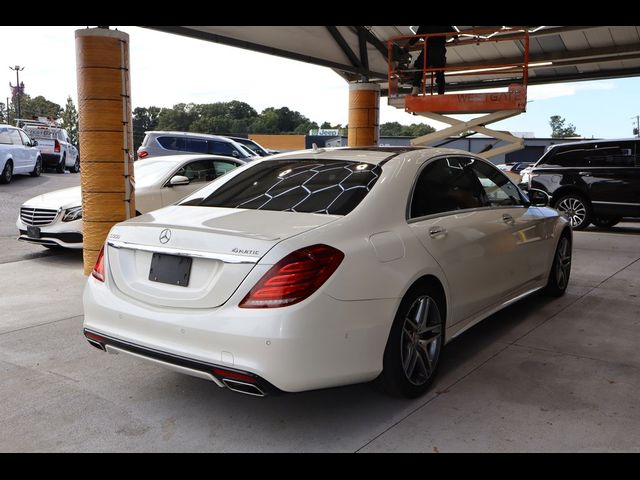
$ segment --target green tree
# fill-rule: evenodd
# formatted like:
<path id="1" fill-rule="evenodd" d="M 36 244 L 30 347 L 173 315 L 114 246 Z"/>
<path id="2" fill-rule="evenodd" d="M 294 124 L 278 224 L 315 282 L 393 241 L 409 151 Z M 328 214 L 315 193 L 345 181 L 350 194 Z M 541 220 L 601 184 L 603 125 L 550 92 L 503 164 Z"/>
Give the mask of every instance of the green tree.
<path id="1" fill-rule="evenodd" d="M 142 107 L 138 107 L 133 110 L 132 119 L 134 145 L 134 149 L 136 152 L 144 140 L 145 132 L 147 131 L 158 130 L 159 117 L 162 110 L 163 109 L 153 106 L 146 108 Z"/>
<path id="2" fill-rule="evenodd" d="M 190 125 L 197 119 L 198 115 L 195 104 L 192 103 L 188 104 L 180 103 L 171 108 L 163 109 L 158 116 L 158 130 L 177 131 L 190 131 Z"/>
<path id="3" fill-rule="evenodd" d="M 61 116 L 60 126 L 67 131 L 72 144 L 77 145 L 79 140 L 78 135 L 78 113 L 75 106 L 71 96 L 68 96 L 66 104 Z"/>
<path id="4" fill-rule="evenodd" d="M 428 134 L 434 132 L 435 130 L 432 126 L 425 124 L 420 124 L 402 125 L 397 122 L 388 122 L 380 125 L 380 136 L 405 136 L 416 137 Z"/>
<path id="5" fill-rule="evenodd" d="M 21 114 L 23 118 L 29 119 L 35 116 L 42 116 L 49 117 L 55 120 L 59 119 L 63 110 L 60 105 L 48 100 L 43 96 L 39 96 L 32 98 L 28 95 L 25 94 L 20 96 Z"/>
<path id="6" fill-rule="evenodd" d="M 552 131 L 551 138 L 560 138 L 573 137 L 578 136 L 575 125 L 570 124 L 566 127 L 565 124 L 566 120 L 562 117 L 558 115 L 550 116 L 550 124 Z"/>

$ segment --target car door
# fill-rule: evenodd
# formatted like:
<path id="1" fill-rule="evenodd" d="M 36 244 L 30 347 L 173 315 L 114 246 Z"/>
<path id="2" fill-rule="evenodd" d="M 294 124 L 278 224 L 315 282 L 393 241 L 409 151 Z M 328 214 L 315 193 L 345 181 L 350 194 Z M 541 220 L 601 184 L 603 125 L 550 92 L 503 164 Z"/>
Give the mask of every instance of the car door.
<path id="1" fill-rule="evenodd" d="M 9 131 L 9 136 L 12 142 L 12 154 L 14 165 L 14 173 L 25 173 L 27 170 L 27 150 L 23 144 L 22 139 L 17 129 L 11 128 Z"/>
<path id="2" fill-rule="evenodd" d="M 502 275 L 507 275 L 509 280 L 505 294 L 507 296 L 545 278 L 548 273 L 548 261 L 552 238 L 552 221 L 542 214 L 538 208 L 530 205 L 520 193 L 517 188 L 503 173 L 487 162 L 476 159 L 470 166 L 480 182 L 486 195 L 486 200 L 495 216 L 494 221 L 502 221 L 508 226 L 507 235 L 502 241 L 502 248 L 506 258 L 512 259 L 513 263 L 505 264 L 506 272 Z"/>
<path id="3" fill-rule="evenodd" d="M 187 163 L 174 173 L 173 176 L 183 176 L 189 178 L 189 184 L 185 185 L 171 185 L 169 180 L 162 189 L 161 193 L 163 206 L 175 203 L 217 177 L 215 161 L 211 159 L 199 159 Z"/>
<path id="4" fill-rule="evenodd" d="M 29 171 L 33 171 L 37 159 L 38 153 L 37 149 L 33 146 L 31 138 L 23 131 L 19 131 L 25 153 L 25 168 Z"/>
<path id="5" fill-rule="evenodd" d="M 617 216 L 633 216 L 640 215 L 640 169 L 636 167 L 637 149 L 636 141 L 617 141 L 596 143 L 588 158 L 590 168 L 583 175 L 590 175 L 589 184 L 589 192 L 595 214 L 601 213 Z"/>
<path id="6" fill-rule="evenodd" d="M 423 246 L 439 264 L 444 272 L 451 294 L 452 324 L 469 320 L 476 314 L 500 301 L 513 284 L 512 272 L 517 268 L 512 236 L 512 227 L 503 220 L 501 211 L 490 208 L 486 198 L 486 194 L 471 166 L 476 160 L 463 157 L 446 157 L 429 162 L 422 170 L 415 185 L 411 201 L 408 224 Z"/>

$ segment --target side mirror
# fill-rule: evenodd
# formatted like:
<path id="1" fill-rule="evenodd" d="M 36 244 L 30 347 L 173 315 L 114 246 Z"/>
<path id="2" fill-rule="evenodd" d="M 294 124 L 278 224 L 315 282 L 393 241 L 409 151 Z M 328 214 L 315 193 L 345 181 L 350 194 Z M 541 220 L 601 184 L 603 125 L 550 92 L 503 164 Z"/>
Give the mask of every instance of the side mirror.
<path id="1" fill-rule="evenodd" d="M 550 196 L 545 192 L 541 190 L 533 189 L 529 191 L 529 197 L 530 201 L 533 206 L 542 207 L 549 206 L 550 202 Z"/>
<path id="2" fill-rule="evenodd" d="M 238 151 L 234 150 L 232 152 L 232 156 L 236 157 L 234 158 L 239 158 L 240 155 Z"/>
<path id="3" fill-rule="evenodd" d="M 190 182 L 189 178 L 185 176 L 177 175 L 173 177 L 172 177 L 169 183 L 169 186 L 188 185 Z"/>
<path id="4" fill-rule="evenodd" d="M 32 140 L 31 145 L 33 147 L 37 146 L 38 144 L 37 140 Z"/>

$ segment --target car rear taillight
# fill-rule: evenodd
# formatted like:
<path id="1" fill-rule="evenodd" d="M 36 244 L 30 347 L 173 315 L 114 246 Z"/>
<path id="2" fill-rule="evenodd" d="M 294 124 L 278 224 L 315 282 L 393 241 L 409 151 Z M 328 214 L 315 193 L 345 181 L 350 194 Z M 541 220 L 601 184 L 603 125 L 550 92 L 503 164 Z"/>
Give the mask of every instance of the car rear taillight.
<path id="1" fill-rule="evenodd" d="M 148 156 L 149 154 L 149 153 L 145 151 L 142 151 L 138 153 L 138 158 L 141 159 L 142 159 Z"/>
<path id="2" fill-rule="evenodd" d="M 300 249 L 288 255 L 270 268 L 239 304 L 240 308 L 271 308 L 287 306 L 297 303 L 305 299 L 315 292 L 336 270 L 344 258 L 344 253 L 327 245 L 318 244 Z"/>
<path id="3" fill-rule="evenodd" d="M 104 260 L 104 245 L 100 251 L 95 265 L 91 273 L 93 277 L 102 282 L 104 282 L 105 277 Z"/>
<path id="4" fill-rule="evenodd" d="M 55 152 L 59 153 L 61 150 L 61 148 L 60 144 L 58 140 L 55 140 L 54 148 L 54 152 Z"/>

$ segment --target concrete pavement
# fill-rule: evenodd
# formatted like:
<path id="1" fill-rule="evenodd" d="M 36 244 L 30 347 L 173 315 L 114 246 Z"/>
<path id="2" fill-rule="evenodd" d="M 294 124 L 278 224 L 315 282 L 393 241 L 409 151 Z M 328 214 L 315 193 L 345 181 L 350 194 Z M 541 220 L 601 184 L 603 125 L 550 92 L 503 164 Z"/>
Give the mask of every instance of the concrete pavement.
<path id="1" fill-rule="evenodd" d="M 625 223 L 615 230 L 621 233 L 576 232 L 572 278 L 567 295 L 557 300 L 533 295 L 487 319 L 448 345 L 439 376 L 428 395 L 415 400 L 394 399 L 364 385 L 258 399 L 235 394 L 202 380 L 178 374 L 127 356 L 107 355 L 88 345 L 81 332 L 82 319 L 81 292 L 84 284 L 79 253 L 14 252 L 0 267 L 0 451 L 98 451 L 290 452 L 297 451 L 379 452 L 516 451 L 640 451 L 640 319 L 640 223 Z"/>

